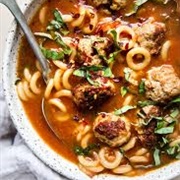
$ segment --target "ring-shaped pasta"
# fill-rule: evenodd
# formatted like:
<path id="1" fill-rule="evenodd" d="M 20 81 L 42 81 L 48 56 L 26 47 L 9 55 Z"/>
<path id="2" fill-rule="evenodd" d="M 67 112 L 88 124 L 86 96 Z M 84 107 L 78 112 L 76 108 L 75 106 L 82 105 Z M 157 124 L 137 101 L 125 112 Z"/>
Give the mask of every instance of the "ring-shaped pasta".
<path id="1" fill-rule="evenodd" d="M 121 165 L 113 169 L 112 172 L 116 174 L 124 174 L 129 172 L 132 171 L 132 166 L 128 164 L 124 164 L 126 165 Z"/>
<path id="2" fill-rule="evenodd" d="M 72 92 L 69 90 L 63 89 L 59 91 L 54 94 L 54 97 L 58 98 L 63 97 L 73 98 L 72 97 Z"/>
<path id="3" fill-rule="evenodd" d="M 30 89 L 31 89 L 33 93 L 38 94 L 42 93 L 41 92 L 41 89 L 37 86 L 37 82 L 40 77 L 41 77 L 41 73 L 38 71 L 34 73 L 31 78 L 30 83 Z"/>
<path id="4" fill-rule="evenodd" d="M 84 155 L 78 155 L 78 159 L 80 163 L 84 166 L 89 167 L 89 166 L 92 167 L 96 167 L 99 163 L 99 158 L 97 153 L 95 152 L 93 152 L 92 155 L 92 157 L 82 156 Z"/>
<path id="5" fill-rule="evenodd" d="M 69 78 L 73 72 L 75 70 L 71 69 L 69 69 L 65 71 L 62 77 L 62 83 L 65 89 L 66 89 L 70 90 L 71 88 L 71 84 L 69 82 Z"/>
<path id="6" fill-rule="evenodd" d="M 67 70 L 67 65 L 61 61 L 53 60 L 55 61 L 52 61 L 54 65 L 63 70 Z"/>
<path id="7" fill-rule="evenodd" d="M 23 88 L 25 93 L 28 98 L 34 98 L 35 96 L 31 91 L 29 88 L 29 85 L 27 81 L 24 81 L 23 84 Z"/>
<path id="8" fill-rule="evenodd" d="M 143 155 L 148 152 L 148 150 L 144 148 L 140 148 L 142 149 L 137 150 L 135 153 L 136 156 L 140 156 Z"/>
<path id="9" fill-rule="evenodd" d="M 93 10 L 95 9 L 87 8 L 86 10 L 86 14 L 89 18 L 90 21 L 89 22 L 85 27 L 84 25 L 82 29 L 83 33 L 88 34 L 92 33 L 94 30 L 98 22 L 98 18 L 97 13 Z"/>
<path id="10" fill-rule="evenodd" d="M 61 100 L 57 98 L 52 98 L 54 99 L 50 99 L 49 102 L 48 100 L 49 104 L 53 105 L 59 109 L 61 111 L 65 113 L 67 112 L 67 108 L 66 107 L 62 102 Z"/>
<path id="11" fill-rule="evenodd" d="M 75 131 L 77 131 L 78 132 L 76 138 L 77 141 L 80 141 L 81 140 L 83 135 L 84 135 L 90 131 L 91 127 L 90 125 L 85 125 L 85 127 L 82 123 L 81 125 L 79 125 Z"/>
<path id="12" fill-rule="evenodd" d="M 96 166 L 94 167 L 95 166 L 90 167 L 92 166 L 86 166 L 85 168 L 90 171 L 96 173 L 98 173 L 104 170 L 104 167 L 100 164 Z"/>
<path id="13" fill-rule="evenodd" d="M 171 40 L 170 42 L 169 40 L 165 42 L 162 47 L 161 52 L 161 56 L 163 61 L 166 61 L 168 57 L 168 53 L 171 46 Z"/>
<path id="14" fill-rule="evenodd" d="M 127 95 L 122 105 L 124 106 L 131 105 L 131 103 L 134 98 L 134 96 L 130 94 L 131 95 Z"/>
<path id="15" fill-rule="evenodd" d="M 73 21 L 73 19 L 72 15 L 68 14 L 62 14 L 62 18 L 65 23 L 68 23 Z"/>
<path id="16" fill-rule="evenodd" d="M 55 113 L 54 116 L 55 119 L 60 122 L 64 122 L 70 119 L 70 115 L 67 113 L 61 113 L 57 112 L 59 113 Z"/>
<path id="17" fill-rule="evenodd" d="M 64 71 L 60 69 L 56 70 L 54 77 L 54 86 L 57 91 L 61 89 L 61 82 L 62 76 Z"/>
<path id="18" fill-rule="evenodd" d="M 128 26 L 122 25 L 121 25 L 116 29 L 117 35 L 117 39 L 116 39 L 122 50 L 128 50 L 134 47 L 136 40 L 136 36 L 134 30 Z M 121 34 L 127 34 L 128 37 L 129 37 L 131 38 L 122 37 L 121 38 Z"/>
<path id="19" fill-rule="evenodd" d="M 136 71 L 144 69 L 147 65 L 148 66 L 151 60 L 151 56 L 149 51 L 146 49 L 142 47 L 138 47 L 131 49 L 127 54 L 126 59 L 128 66 L 132 69 Z M 143 62 L 137 63 L 135 63 L 133 57 L 136 55 L 141 55 L 145 58 L 141 61 Z"/>
<path id="20" fill-rule="evenodd" d="M 123 150 L 124 151 L 128 151 L 134 147 L 136 142 L 137 137 L 136 139 L 136 137 L 132 137 L 127 144 L 121 147 Z"/>
<path id="21" fill-rule="evenodd" d="M 89 140 L 93 137 L 92 133 L 90 133 L 86 134 L 82 139 L 81 142 L 81 146 L 82 148 L 86 148 L 88 145 Z"/>
<path id="22" fill-rule="evenodd" d="M 83 23 L 86 13 L 86 8 L 82 6 L 80 6 L 79 9 L 79 17 L 71 22 L 71 25 L 74 27 L 78 27 Z"/>
<path id="23" fill-rule="evenodd" d="M 23 74 L 24 72 L 24 76 L 27 82 L 30 82 L 32 76 L 31 73 L 30 73 L 28 68 L 25 68 Z"/>
<path id="24" fill-rule="evenodd" d="M 87 169 L 88 168 L 79 163 L 78 166 L 80 170 L 89 176 L 92 177 L 96 174 L 95 173 Z"/>
<path id="25" fill-rule="evenodd" d="M 54 79 L 50 79 L 45 90 L 44 95 L 44 96 L 46 99 L 49 98 L 50 95 L 54 86 Z"/>
<path id="26" fill-rule="evenodd" d="M 122 155 L 118 150 L 113 150 L 107 147 L 102 147 L 99 152 L 99 156 L 100 162 L 105 168 L 109 169 L 113 169 L 117 167 L 120 163 L 122 159 L 123 156 Z M 113 151 L 113 161 L 110 157 L 108 160 L 108 158 L 109 153 L 112 153 Z M 111 154 L 110 156 L 112 156 Z"/>
<path id="27" fill-rule="evenodd" d="M 48 6 L 47 5 L 43 7 L 42 7 L 40 11 L 39 12 L 39 20 L 41 24 L 45 24 L 46 20 L 47 10 L 48 12 Z"/>
<path id="28" fill-rule="evenodd" d="M 27 101 L 28 99 L 27 95 L 25 94 L 22 82 L 19 82 L 17 85 L 17 92 L 20 99 L 24 101 Z"/>
<path id="29" fill-rule="evenodd" d="M 132 163 L 145 163 L 149 162 L 149 158 L 145 156 L 133 156 L 129 158 L 129 161 Z"/>

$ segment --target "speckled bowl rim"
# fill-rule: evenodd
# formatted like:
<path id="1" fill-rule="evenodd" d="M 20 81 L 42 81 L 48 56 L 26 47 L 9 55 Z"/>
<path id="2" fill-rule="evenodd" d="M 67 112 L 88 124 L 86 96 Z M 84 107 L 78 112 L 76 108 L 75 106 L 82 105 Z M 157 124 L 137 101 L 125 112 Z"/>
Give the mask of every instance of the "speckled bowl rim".
<path id="1" fill-rule="evenodd" d="M 21 103 L 17 96 L 15 82 L 17 77 L 16 70 L 17 49 L 19 48 L 19 42 L 22 36 L 22 32 L 17 25 L 16 21 L 14 21 L 9 32 L 8 37 L 6 41 L 6 47 L 3 60 L 3 64 L 2 68 L 3 72 L 3 85 L 5 97 L 8 105 L 8 108 L 14 124 L 21 136 L 25 141 L 26 143 L 38 158 L 40 159 L 47 165 L 60 174 L 70 179 L 75 180 L 91 180 L 89 179 L 98 180 L 117 180 L 121 179 L 126 180 L 168 180 L 180 175 L 180 161 L 173 162 L 167 166 L 162 167 L 140 176 L 128 177 L 111 175 L 107 174 L 98 175 L 91 178 L 86 175 L 80 171 L 76 165 L 65 159 L 54 151 L 51 147 L 46 144 L 46 143 L 39 135 L 33 127 L 28 119 L 28 118 L 24 111 Z M 36 0 L 34 1 L 30 0 L 26 0 L 22 1 L 18 0 L 18 3 L 28 19 L 32 18 L 33 13 L 40 5 L 45 0 Z"/>

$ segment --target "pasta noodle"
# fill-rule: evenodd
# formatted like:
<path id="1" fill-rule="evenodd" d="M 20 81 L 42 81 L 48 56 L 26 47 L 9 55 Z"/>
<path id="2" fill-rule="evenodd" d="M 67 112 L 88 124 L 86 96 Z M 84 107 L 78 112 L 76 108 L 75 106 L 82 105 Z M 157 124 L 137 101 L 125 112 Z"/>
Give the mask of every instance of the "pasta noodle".
<path id="1" fill-rule="evenodd" d="M 63 112 L 67 112 L 67 110 L 66 106 L 62 103 L 60 99 L 56 98 L 52 99 L 51 98 L 48 102 L 56 107 L 61 111 Z"/>
<path id="2" fill-rule="evenodd" d="M 97 153 L 95 152 L 91 153 L 93 154 L 93 157 L 86 157 L 82 155 L 79 155 L 78 158 L 79 162 L 84 166 L 88 166 L 93 167 L 97 166 L 99 163 L 99 158 Z"/>
<path id="3" fill-rule="evenodd" d="M 127 151 L 131 149 L 135 146 L 136 141 L 136 137 L 132 137 L 126 145 L 122 146 L 123 151 Z"/>
<path id="4" fill-rule="evenodd" d="M 63 70 L 67 70 L 67 65 L 61 61 L 53 61 L 53 64 L 57 66 L 59 68 Z"/>
<path id="5" fill-rule="evenodd" d="M 61 78 L 63 74 L 63 70 L 59 69 L 57 70 L 56 71 L 54 77 L 54 86 L 56 90 L 60 90 L 61 88 Z"/>
<path id="6" fill-rule="evenodd" d="M 128 66 L 132 69 L 136 71 L 144 69 L 145 67 L 149 65 L 151 58 L 149 51 L 142 47 L 138 47 L 131 49 L 127 54 L 126 59 Z M 137 55 L 142 55 L 143 57 L 143 58 L 142 62 L 138 63 L 135 63 L 133 58 Z"/>
<path id="7" fill-rule="evenodd" d="M 42 93 L 41 92 L 41 88 L 38 87 L 37 82 L 40 77 L 41 77 L 41 73 L 38 71 L 36 72 L 32 75 L 32 77 L 30 81 L 30 87 L 33 93 L 38 94 Z"/>
<path id="8" fill-rule="evenodd" d="M 124 164 L 126 165 L 121 165 L 113 169 L 112 170 L 113 173 L 118 174 L 124 174 L 129 172 L 132 171 L 132 166 L 128 164 Z"/>
<path id="9" fill-rule="evenodd" d="M 100 149 L 99 154 L 99 158 L 101 163 L 105 168 L 109 169 L 113 169 L 117 167 L 120 163 L 123 156 L 122 155 L 118 150 L 111 150 L 111 149 L 107 147 L 104 147 Z"/>
<path id="10" fill-rule="evenodd" d="M 135 33 L 133 29 L 129 27 L 124 25 L 120 25 L 116 30 L 117 34 L 117 41 L 120 46 L 120 48 L 124 50 L 128 50 L 132 48 L 133 48 L 134 44 L 135 46 L 136 37 Z M 126 33 L 126 37 L 125 35 Z"/>
<path id="11" fill-rule="evenodd" d="M 69 69 L 65 71 L 62 78 L 62 83 L 65 89 L 71 89 L 71 86 L 69 82 L 69 78 L 73 72 L 75 70 L 71 69 Z"/>
<path id="12" fill-rule="evenodd" d="M 149 162 L 149 158 L 145 156 L 133 156 L 129 158 L 130 162 L 133 163 L 145 163 Z"/>
<path id="13" fill-rule="evenodd" d="M 49 97 L 54 86 L 54 80 L 52 79 L 50 79 L 45 90 L 44 96 L 46 99 L 49 98 Z"/>
<path id="14" fill-rule="evenodd" d="M 82 6 L 80 6 L 79 9 L 79 17 L 77 19 L 73 20 L 71 24 L 73 27 L 77 27 L 81 26 L 82 22 L 83 23 L 86 13 L 86 9 Z"/>
<path id="15" fill-rule="evenodd" d="M 19 96 L 21 100 L 25 101 L 29 100 L 28 99 L 24 91 L 23 85 L 22 82 L 19 82 L 17 85 L 17 90 L 18 96 Z"/>
<path id="16" fill-rule="evenodd" d="M 24 80 L 23 85 L 24 92 L 28 98 L 34 98 L 35 96 L 31 91 L 29 88 L 29 85 L 27 81 L 25 81 Z"/>
<path id="17" fill-rule="evenodd" d="M 29 69 L 25 68 L 24 71 L 24 76 L 26 80 L 26 81 L 30 82 L 32 76 L 29 71 Z"/>
<path id="18" fill-rule="evenodd" d="M 66 97 L 72 98 L 72 92 L 69 90 L 68 90 L 63 89 L 59 91 L 54 94 L 54 96 L 55 98 Z"/>
<path id="19" fill-rule="evenodd" d="M 86 134 L 82 139 L 81 142 L 81 147 L 86 148 L 88 145 L 89 140 L 93 137 L 93 134 L 91 133 Z"/>
<path id="20" fill-rule="evenodd" d="M 161 56 L 164 61 L 166 61 L 168 57 L 168 53 L 171 46 L 171 42 L 169 40 L 165 42 L 162 47 L 161 52 Z"/>

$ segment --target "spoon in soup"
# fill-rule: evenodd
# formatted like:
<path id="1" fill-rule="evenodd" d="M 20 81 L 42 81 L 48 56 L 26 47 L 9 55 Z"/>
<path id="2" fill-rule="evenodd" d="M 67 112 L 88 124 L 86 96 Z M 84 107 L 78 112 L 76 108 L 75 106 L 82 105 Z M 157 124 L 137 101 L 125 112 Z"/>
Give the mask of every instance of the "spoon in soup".
<path id="1" fill-rule="evenodd" d="M 42 75 L 45 83 L 47 84 L 50 77 L 49 78 L 50 71 L 48 63 L 46 59 L 42 53 L 36 40 L 31 30 L 27 24 L 26 20 L 20 9 L 15 0 L 0 0 L 0 3 L 4 4 L 12 13 L 18 22 L 24 32 L 25 35 L 34 53 L 37 58 L 38 62 L 39 61 L 42 72 Z M 60 139 L 60 135 L 58 133 L 53 127 L 53 126 L 48 119 L 47 116 L 45 109 L 45 101 L 43 98 L 42 103 L 42 111 L 44 118 L 46 121 L 48 125 L 54 134 Z"/>
<path id="2" fill-rule="evenodd" d="M 46 83 L 48 82 L 50 69 L 49 68 L 48 63 L 44 56 L 43 55 L 35 38 L 31 30 L 27 24 L 26 20 L 23 14 L 20 9 L 15 0 L 0 0 L 0 3 L 4 4 L 11 12 L 14 16 L 18 22 L 24 32 L 25 35 L 34 53 L 37 58 L 38 62 L 39 61 L 42 72 L 42 74 L 43 78 Z"/>

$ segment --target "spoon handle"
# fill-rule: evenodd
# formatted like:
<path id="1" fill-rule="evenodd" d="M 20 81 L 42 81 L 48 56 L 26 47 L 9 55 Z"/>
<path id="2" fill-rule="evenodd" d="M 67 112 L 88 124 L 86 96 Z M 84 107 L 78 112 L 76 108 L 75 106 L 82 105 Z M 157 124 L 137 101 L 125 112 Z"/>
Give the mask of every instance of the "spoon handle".
<path id="1" fill-rule="evenodd" d="M 36 56 L 39 61 L 43 74 L 43 77 L 46 83 L 48 80 L 49 68 L 48 63 L 44 56 L 43 55 L 35 38 L 31 30 L 27 24 L 27 22 L 23 14 L 20 9 L 15 0 L 0 0 L 0 3 L 4 4 L 12 13 L 18 22 L 24 32 L 31 47 Z"/>

